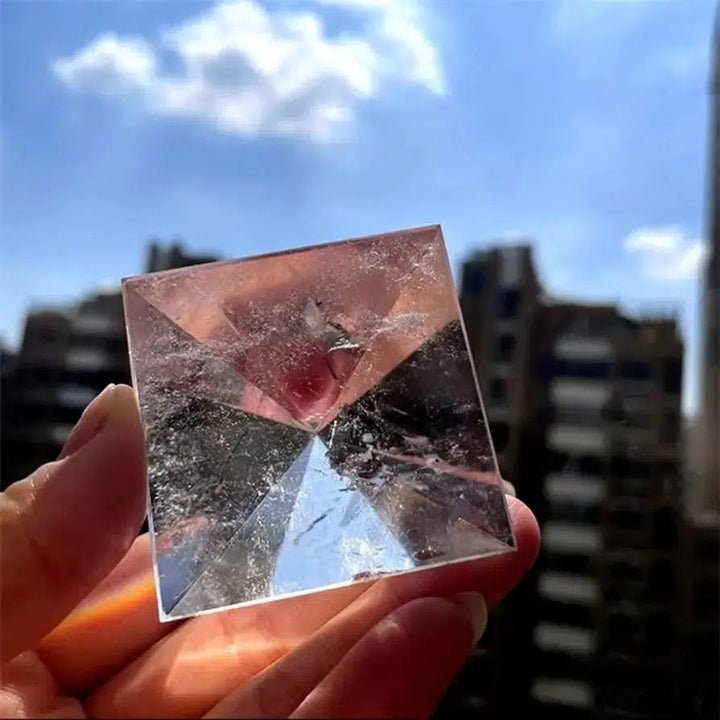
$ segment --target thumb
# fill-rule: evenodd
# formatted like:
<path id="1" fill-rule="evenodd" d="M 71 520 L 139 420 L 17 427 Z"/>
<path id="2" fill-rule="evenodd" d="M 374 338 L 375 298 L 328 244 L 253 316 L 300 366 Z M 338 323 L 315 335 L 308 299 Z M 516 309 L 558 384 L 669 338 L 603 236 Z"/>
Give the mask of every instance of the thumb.
<path id="1" fill-rule="evenodd" d="M 3 550 L 0 560 L 0 614 L 3 630 L 0 640 L 0 658 L 3 663 L 35 644 L 66 616 L 121 559 L 138 533 L 145 514 L 144 463 L 143 435 L 133 392 L 128 386 L 109 386 L 86 410 L 72 434 L 61 460 L 44 465 L 26 479 L 10 486 L 0 497 L 0 540 Z"/>

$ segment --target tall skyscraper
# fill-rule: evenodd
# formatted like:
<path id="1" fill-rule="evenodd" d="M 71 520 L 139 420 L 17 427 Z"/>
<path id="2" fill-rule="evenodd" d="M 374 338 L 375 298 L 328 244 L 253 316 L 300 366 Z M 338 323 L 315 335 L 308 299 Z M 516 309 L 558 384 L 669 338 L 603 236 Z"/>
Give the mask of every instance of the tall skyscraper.
<path id="1" fill-rule="evenodd" d="M 536 567 L 494 614 L 486 638 L 475 651 L 439 711 L 495 719 L 529 711 L 539 718 L 673 718 L 682 694 L 675 692 L 678 628 L 678 524 L 680 464 L 680 410 L 683 345 L 674 319 L 629 317 L 614 306 L 565 301 L 549 297 L 539 285 L 529 244 L 494 248 L 472 254 L 462 268 L 461 305 L 502 472 L 517 485 L 518 495 L 534 509 L 543 530 L 543 548 Z"/>
<path id="2" fill-rule="evenodd" d="M 708 233 L 707 238 L 709 253 L 705 276 L 703 311 L 704 315 L 700 405 L 701 419 L 701 430 L 699 438 L 701 443 L 699 480 L 690 509 L 696 513 L 720 513 L 720 187 L 720 4 L 716 19 L 713 46 L 713 64 L 711 74 L 711 102 L 708 180 Z"/>
<path id="3" fill-rule="evenodd" d="M 539 375 L 548 385 L 547 465 L 543 485 L 548 507 L 542 520 L 543 544 L 538 585 L 541 610 L 533 638 L 540 655 L 531 693 L 544 714 L 555 717 L 557 712 L 603 717 L 674 718 L 676 697 L 672 693 L 678 620 L 673 614 L 677 591 L 678 523 L 680 463 L 680 408 L 683 346 L 674 320 L 662 317 L 650 319 L 625 316 L 615 306 L 555 302 L 544 305 L 539 331 L 549 340 L 546 354 L 539 357 Z M 652 685 L 659 676 L 667 680 L 658 687 Z"/>
<path id="4" fill-rule="evenodd" d="M 462 268 L 460 301 L 501 473 L 514 483 L 521 497 L 541 515 L 543 502 L 542 491 L 545 446 L 542 412 L 545 388 L 534 371 L 540 335 L 534 332 L 539 316 L 541 294 L 531 246 L 522 243 L 475 252 Z M 534 659 L 532 653 L 532 634 L 537 615 L 536 586 L 537 569 L 533 569 L 521 584 L 495 612 L 486 638 L 473 653 L 439 711 L 453 717 L 511 717 L 527 708 Z"/>
<path id="5" fill-rule="evenodd" d="M 717 719 L 720 700 L 718 686 L 720 659 L 718 652 L 720 601 L 720 373 L 720 2 L 715 22 L 711 76 L 711 91 L 707 206 L 708 210 L 707 239 L 709 255 L 705 272 L 703 292 L 703 328 L 701 364 L 700 415 L 691 438 L 698 445 L 693 457 L 690 488 L 691 492 L 681 534 L 680 612 L 682 641 L 680 658 L 682 669 L 681 677 L 688 716 Z"/>

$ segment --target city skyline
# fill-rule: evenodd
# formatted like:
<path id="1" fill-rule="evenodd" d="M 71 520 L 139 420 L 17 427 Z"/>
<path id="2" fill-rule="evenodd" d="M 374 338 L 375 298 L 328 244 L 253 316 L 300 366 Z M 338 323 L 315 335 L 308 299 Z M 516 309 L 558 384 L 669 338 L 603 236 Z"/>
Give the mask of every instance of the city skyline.
<path id="1" fill-rule="evenodd" d="M 680 421 L 681 341 L 674 320 L 643 321 L 619 314 L 614 307 L 548 300 L 538 278 L 530 246 L 497 246 L 472 257 L 462 268 L 460 299 L 475 365 L 486 370 L 478 377 L 501 475 L 513 478 L 517 494 L 534 509 L 544 539 L 536 567 L 495 615 L 487 642 L 474 651 L 438 709 L 437 718 L 482 710 L 482 717 L 504 716 L 532 705 L 538 717 L 556 717 L 560 708 L 570 717 L 613 717 L 628 710 L 638 718 L 674 717 L 678 706 L 698 717 L 716 717 L 716 653 L 712 628 L 717 626 L 717 526 L 689 511 Z M 83 406 L 108 382 L 129 382 L 130 374 L 120 291 L 83 298 L 70 313 L 38 313 L 30 317 L 20 354 L 3 367 L 3 483 L 9 482 L 57 456 Z M 144 269 L 148 272 L 185 267 L 214 259 L 185 254 L 179 246 L 150 245 Z M 211 445 L 231 461 L 246 457 L 236 443 L 222 443 L 216 422 L 202 413 L 198 419 L 216 441 Z M 236 477 L 239 492 L 251 475 L 244 460 Z M 197 378 L 218 367 L 212 362 L 192 371 Z"/>
<path id="2" fill-rule="evenodd" d="M 688 347 L 686 411 L 697 406 L 699 268 L 706 213 L 709 58 L 714 3 L 672 4 L 517 3 L 484 5 L 411 3 L 415 12 L 384 9 L 371 0 L 317 0 L 313 2 L 110 4 L 79 10 L 67 5 L 6 3 L 3 9 L 4 116 L 2 133 L 5 219 L 0 337 L 16 344 L 24 311 L 31 302 L 73 301 L 100 284 L 110 284 L 141 270 L 143 246 L 150 236 L 183 236 L 187 249 L 230 257 L 437 222 L 443 225 L 455 271 L 471 249 L 512 239 L 533 240 L 544 286 L 563 297 L 621 303 L 628 311 L 678 309 Z M 259 109 L 273 120 L 253 126 L 231 112 L 242 89 L 278 89 L 278 78 L 267 63 L 283 41 L 297 50 L 302 39 L 314 61 L 302 69 L 307 92 Z M 221 13 L 244 13 L 255 52 L 210 58 L 202 46 L 202 32 L 217 32 Z M 192 68 L 205 78 L 206 108 L 192 98 Z M 284 7 L 296 23 L 302 9 L 309 24 L 290 27 L 277 13 Z M 170 104 L 169 88 L 185 95 L 182 103 Z M 327 95 L 317 96 L 329 76 L 334 81 Z M 512 53 L 498 40 L 511 38 Z M 354 40 L 342 45 L 339 30 Z M 64 260 L 60 273 L 52 252 Z"/>

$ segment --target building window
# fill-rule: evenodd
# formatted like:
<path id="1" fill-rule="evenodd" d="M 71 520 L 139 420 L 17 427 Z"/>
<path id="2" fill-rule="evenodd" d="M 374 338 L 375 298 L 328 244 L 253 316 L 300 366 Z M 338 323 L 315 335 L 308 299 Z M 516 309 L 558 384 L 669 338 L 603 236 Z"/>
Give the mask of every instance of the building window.
<path id="1" fill-rule="evenodd" d="M 680 358 L 666 358 L 662 364 L 662 380 L 663 392 L 674 395 L 679 393 L 681 389 L 682 379 L 682 364 Z"/>
<path id="2" fill-rule="evenodd" d="M 554 421 L 560 424 L 577 425 L 599 425 L 601 420 L 601 413 L 593 408 L 587 408 L 577 407 L 571 408 L 563 407 L 561 408 L 555 408 L 552 414 Z"/>
<path id="3" fill-rule="evenodd" d="M 595 477 L 599 477 L 605 475 L 607 471 L 607 465 L 604 459 L 600 457 L 591 455 L 571 455 L 565 452 L 551 451 L 549 455 L 548 466 L 550 471 L 559 472 L 570 472 Z"/>
<path id="4" fill-rule="evenodd" d="M 538 591 L 541 596 L 548 599 L 566 603 L 575 603 L 587 605 L 594 605 L 599 596 L 599 587 L 594 578 L 573 573 L 545 572 L 540 575 L 538 583 Z"/>
<path id="5" fill-rule="evenodd" d="M 494 447 L 497 453 L 502 453 L 506 449 L 509 438 L 509 425 L 505 422 L 493 422 L 490 429 Z"/>
<path id="6" fill-rule="evenodd" d="M 593 575 L 593 559 L 588 555 L 556 552 L 554 553 L 548 553 L 545 557 L 544 565 L 547 569 L 562 572 L 577 573 L 583 575 Z"/>
<path id="7" fill-rule="evenodd" d="M 552 515 L 553 519 L 584 524 L 594 524 L 598 522 L 600 513 L 598 505 L 560 502 L 561 503 L 553 503 L 552 510 Z"/>
<path id="8" fill-rule="evenodd" d="M 677 548 L 678 542 L 678 528 L 676 512 L 671 507 L 657 511 L 655 514 L 653 528 L 653 544 L 657 549 L 664 550 L 669 550 Z"/>
<path id="9" fill-rule="evenodd" d="M 469 263 L 464 266 L 462 284 L 462 295 L 472 296 L 482 294 L 485 284 L 485 279 L 482 267 L 476 264 Z"/>
<path id="10" fill-rule="evenodd" d="M 633 428 L 643 429 L 652 427 L 653 422 L 653 418 L 649 413 L 638 411 L 633 411 L 631 412 L 625 412 L 623 425 L 625 424 Z"/>
<path id="11" fill-rule="evenodd" d="M 548 678 L 540 677 L 533 680 L 531 691 L 533 697 L 543 703 L 566 706 L 583 709 L 593 707 L 593 693 L 592 686 L 587 683 L 565 678 Z"/>
<path id="12" fill-rule="evenodd" d="M 603 650 L 607 652 L 636 653 L 640 651 L 641 647 L 641 639 L 638 632 L 638 625 L 637 618 L 633 615 L 627 615 L 623 613 L 613 613 L 608 616 L 607 625 L 607 632 L 603 640 Z"/>
<path id="13" fill-rule="evenodd" d="M 91 387 L 69 384 L 60 386 L 58 390 L 58 397 L 61 404 L 75 408 L 79 407 L 83 408 L 92 401 L 96 394 L 95 390 Z"/>
<path id="14" fill-rule="evenodd" d="M 103 314 L 97 314 L 85 313 L 77 316 L 74 321 L 73 326 L 73 330 L 79 334 L 86 334 L 91 336 L 102 335 L 109 333 L 122 332 L 122 314 L 114 315 L 109 313 Z"/>
<path id="15" fill-rule="evenodd" d="M 546 652 L 556 652 L 574 655 L 588 655 L 594 651 L 596 643 L 594 634 L 590 629 L 545 622 L 541 622 L 535 627 L 534 638 L 536 646 Z"/>
<path id="16" fill-rule="evenodd" d="M 498 403 L 506 402 L 508 398 L 508 384 L 506 379 L 504 378 L 495 377 L 490 379 L 489 392 L 491 400 Z"/>
<path id="17" fill-rule="evenodd" d="M 609 361 L 588 361 L 568 360 L 560 358 L 553 358 L 548 364 L 549 375 L 552 377 L 571 377 L 585 379 L 607 379 L 610 375 L 611 365 Z"/>
<path id="18" fill-rule="evenodd" d="M 650 380 L 652 377 L 652 367 L 650 362 L 642 361 L 622 361 L 619 366 L 619 371 L 620 375 L 623 379 L 638 380 Z"/>
<path id="19" fill-rule="evenodd" d="M 680 431 L 679 414 L 674 410 L 669 410 L 664 413 L 661 421 L 660 430 L 660 441 L 664 443 L 674 443 L 678 439 Z"/>
<path id="20" fill-rule="evenodd" d="M 644 577 L 643 569 L 631 561 L 620 561 L 612 564 L 609 569 L 609 575 L 612 581 L 622 583 L 644 583 Z"/>
<path id="21" fill-rule="evenodd" d="M 651 653 L 666 656 L 673 650 L 674 640 L 674 618 L 668 613 L 664 611 L 654 611 L 648 616 L 647 635 L 648 649 Z"/>
<path id="22" fill-rule="evenodd" d="M 495 347 L 494 360 L 500 362 L 508 362 L 512 360 L 516 344 L 514 335 L 502 334 L 497 337 Z"/>
<path id="23" fill-rule="evenodd" d="M 649 576 L 649 592 L 650 596 L 666 602 L 676 596 L 676 573 L 674 563 L 670 560 L 663 560 L 654 563 L 650 569 Z"/>
<path id="24" fill-rule="evenodd" d="M 709 615 L 717 615 L 718 609 L 720 607 L 718 586 L 714 580 L 709 578 L 700 578 L 694 583 L 693 590 L 693 609 L 696 614 Z"/>
<path id="25" fill-rule="evenodd" d="M 67 368 L 71 369 L 95 371 L 99 370 L 108 366 L 108 358 L 102 350 L 96 347 L 84 347 L 78 346 L 70 349 L 65 356 L 65 363 Z"/>
<path id="26" fill-rule="evenodd" d="M 506 319 L 515 317 L 518 313 L 520 302 L 520 294 L 518 290 L 503 290 L 498 293 L 498 313 L 501 318 Z"/>
<path id="27" fill-rule="evenodd" d="M 617 527 L 625 530 L 636 531 L 644 529 L 645 517 L 643 513 L 626 510 L 621 510 L 610 513 L 608 519 L 609 523 Z"/>
<path id="28" fill-rule="evenodd" d="M 720 540 L 716 537 L 699 539 L 695 544 L 694 549 L 695 556 L 700 559 L 703 560 L 716 563 L 720 561 Z"/>

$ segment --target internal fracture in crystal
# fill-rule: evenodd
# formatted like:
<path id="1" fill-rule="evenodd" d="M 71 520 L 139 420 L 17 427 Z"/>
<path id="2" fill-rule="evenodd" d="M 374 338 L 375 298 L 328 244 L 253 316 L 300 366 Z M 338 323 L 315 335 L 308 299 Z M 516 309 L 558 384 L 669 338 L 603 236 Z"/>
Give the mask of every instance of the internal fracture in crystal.
<path id="1" fill-rule="evenodd" d="M 161 617 L 169 620 L 213 610 L 346 584 L 367 578 L 513 550 L 514 541 L 440 228 L 434 226 L 235 261 L 204 265 L 125 279 L 123 289 L 132 368 L 147 444 L 151 521 Z"/>

